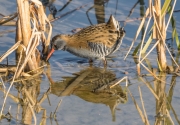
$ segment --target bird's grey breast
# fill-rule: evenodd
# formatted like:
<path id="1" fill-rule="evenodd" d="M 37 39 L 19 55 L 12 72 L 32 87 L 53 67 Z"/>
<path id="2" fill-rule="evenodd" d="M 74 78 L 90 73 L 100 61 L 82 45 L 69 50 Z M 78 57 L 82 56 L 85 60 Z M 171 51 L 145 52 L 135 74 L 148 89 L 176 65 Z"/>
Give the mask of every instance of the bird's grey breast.
<path id="1" fill-rule="evenodd" d="M 81 48 L 69 47 L 65 50 L 69 52 L 70 52 L 70 53 L 80 57 L 92 59 L 104 58 L 104 56 L 96 53 L 96 52 L 89 48 Z"/>

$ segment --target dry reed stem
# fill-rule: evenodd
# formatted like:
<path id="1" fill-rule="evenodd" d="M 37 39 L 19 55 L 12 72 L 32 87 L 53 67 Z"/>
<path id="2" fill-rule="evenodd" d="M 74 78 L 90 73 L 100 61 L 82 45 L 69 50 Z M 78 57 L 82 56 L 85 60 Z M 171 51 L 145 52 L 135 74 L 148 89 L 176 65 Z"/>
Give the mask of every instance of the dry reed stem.
<path id="1" fill-rule="evenodd" d="M 155 12 L 156 12 L 155 8 L 153 6 L 152 10 L 153 9 L 152 13 L 155 24 L 156 27 L 160 36 L 162 40 L 164 39 L 162 34 L 160 30 L 160 28 L 158 24 L 158 22 L 154 13 Z"/>
<path id="2" fill-rule="evenodd" d="M 46 40 L 45 39 L 45 43 L 46 47 L 49 46 L 50 42 L 50 40 L 52 32 L 52 28 L 51 24 L 49 20 L 44 12 L 44 9 L 42 3 L 38 2 L 40 1 L 32 0 L 34 2 L 37 4 L 38 4 L 39 7 L 36 13 L 38 14 L 36 14 L 39 18 L 40 19 L 36 20 L 36 22 L 40 22 L 40 26 L 39 26 L 42 31 L 46 31 L 46 24 L 48 24 L 50 29 L 49 30 L 48 36 Z M 36 17 L 34 13 L 33 12 L 33 16 Z M 44 36 L 44 38 L 45 38 L 44 34 L 40 34 Z"/>
<path id="3" fill-rule="evenodd" d="M 23 79 L 17 80 L 13 81 L 16 82 L 17 82 L 29 80 L 34 78 L 41 74 L 43 71 L 38 71 L 37 73 L 33 75 L 29 75 L 26 73 L 22 72 L 21 75 L 25 77 L 28 77 Z M 38 70 L 38 69 L 37 68 L 37 70 Z M 35 71 L 36 71 L 36 70 L 35 69 Z"/>
<path id="4" fill-rule="evenodd" d="M 49 33 L 47 38 L 48 39 L 44 41 L 46 46 L 49 46 L 51 34 L 52 33 L 52 29 L 51 25 L 44 12 L 43 8 L 42 3 L 36 0 L 32 0 L 37 7 L 37 9 L 35 9 L 33 4 L 29 5 L 31 6 L 31 15 L 34 17 L 31 19 L 33 27 L 31 35 L 27 44 L 23 44 L 27 47 L 25 50 L 26 56 L 24 61 L 19 70 L 17 74 L 17 77 L 19 77 L 21 72 L 25 68 L 26 64 L 28 64 L 30 69 L 32 70 L 36 70 L 38 68 L 38 64 L 36 58 L 35 59 L 36 55 L 35 54 L 36 48 L 39 44 L 40 38 L 40 36 L 44 34 L 43 32 L 39 32 L 39 29 L 38 31 L 37 27 L 41 27 L 39 28 L 44 31 L 45 29 L 45 20 L 48 23 L 50 28 Z M 26 15 L 26 17 L 23 17 L 30 21 L 29 17 L 31 16 Z M 24 14 L 23 11 L 22 14 Z M 39 19 L 36 18 L 39 17 Z M 23 25 L 22 26 L 23 28 Z"/>
<path id="5" fill-rule="evenodd" d="M 22 41 L 24 46 L 27 47 L 29 40 L 31 36 L 31 30 L 30 17 L 29 2 L 28 0 L 24 1 L 20 0 L 17 0 L 17 3 L 19 15 L 20 25 L 17 26 L 21 27 Z M 28 68 L 32 70 L 33 69 L 35 68 L 33 63 L 30 61 L 28 61 L 28 65 L 27 65 L 26 69 Z M 19 72 L 18 75 L 19 77 Z"/>
<path id="6" fill-rule="evenodd" d="M 146 12 L 139 26 L 135 36 L 129 49 L 127 53 L 124 58 L 124 61 L 126 59 L 130 52 L 130 51 L 132 48 L 135 42 L 135 41 L 137 38 L 145 22 L 145 20 L 149 13 L 149 7 L 146 11 Z"/>
<path id="7" fill-rule="evenodd" d="M 37 41 L 38 37 L 38 35 L 42 34 L 38 32 L 36 26 L 35 20 L 33 20 L 34 22 L 33 21 L 34 27 L 34 28 L 30 38 L 29 42 L 27 46 L 26 52 L 26 56 L 24 61 L 20 68 L 18 74 L 17 72 L 17 76 L 18 78 L 20 74 L 24 68 L 27 62 L 29 61 L 30 57 L 35 50 L 39 43 L 39 41 Z M 32 69 L 34 70 L 38 67 L 34 68 Z M 34 41 L 32 44 L 32 39 Z"/>
<path id="8" fill-rule="evenodd" d="M 33 2 L 38 6 L 42 6 L 42 3 L 38 0 L 29 0 Z"/>
<path id="9" fill-rule="evenodd" d="M 45 15 L 45 19 L 49 25 L 49 29 L 50 27 L 49 32 L 49 33 L 45 44 L 47 48 L 49 46 L 52 32 L 52 27 L 50 22 L 45 14 L 43 15 Z"/>
<path id="10" fill-rule="evenodd" d="M 20 23 L 20 19 L 18 18 L 16 25 L 16 35 L 15 42 L 22 41 L 22 33 L 20 25 L 22 25 Z M 22 48 L 20 45 L 16 51 L 17 55 L 17 60 L 18 60 L 20 52 L 21 52 L 23 48 Z"/>
<path id="11" fill-rule="evenodd" d="M 146 123 L 146 119 L 144 115 L 143 114 L 143 113 L 140 108 L 136 102 L 136 101 L 133 96 L 129 89 L 127 88 L 128 91 L 132 99 L 132 101 L 133 101 L 136 108 L 144 124 Z"/>
<path id="12" fill-rule="evenodd" d="M 165 71 L 166 69 L 167 64 L 166 64 L 167 62 L 165 52 L 165 44 L 164 46 L 165 42 L 166 35 L 165 24 L 165 15 L 162 15 L 161 12 L 161 1 L 159 0 L 154 0 L 154 11 L 153 11 L 154 22 L 156 22 L 155 28 L 154 26 L 153 29 L 153 38 L 161 40 L 160 41 L 160 42 L 157 46 L 157 57 L 159 58 L 157 58 L 159 65 L 159 67 L 161 71 Z M 160 29 L 160 32 L 156 30 Z M 155 15 L 154 13 L 155 11 L 156 13 Z"/>
<path id="13" fill-rule="evenodd" d="M 167 23 L 165 28 L 166 32 L 169 25 L 173 12 L 174 8 L 176 4 L 176 0 L 174 0 L 174 4 L 173 4 L 171 12 Z"/>
<path id="14" fill-rule="evenodd" d="M 147 55 L 146 53 L 146 55 L 138 64 L 142 62 L 149 54 L 157 45 L 159 43 L 159 39 L 156 43 L 151 49 L 148 53 Z M 163 38 L 158 25 L 157 24 L 156 18 L 155 20 L 155 23 L 160 34 L 161 38 Z M 153 13 L 153 17 L 155 18 L 154 12 Z M 154 8 L 153 9 L 155 12 Z"/>
<path id="15" fill-rule="evenodd" d="M 150 16 L 152 16 L 152 0 L 149 0 L 149 6 Z"/>
<path id="16" fill-rule="evenodd" d="M 38 54 L 36 57 L 36 52 L 37 48 L 34 48 L 36 49 L 32 52 L 31 59 L 31 60 L 34 64 L 36 70 L 40 64 L 40 63 L 37 62 L 37 60 Z M 33 74 L 35 73 L 37 72 L 33 72 Z M 37 69 L 36 71 L 38 72 Z"/>
<path id="17" fill-rule="evenodd" d="M 150 20 L 151 22 L 151 16 L 148 20 L 148 22 L 147 22 L 145 30 L 143 36 L 141 43 L 141 45 L 139 55 L 138 61 L 140 62 L 142 52 L 143 44 L 144 46 L 144 41 L 146 36 L 147 30 L 149 26 Z M 138 69 L 137 72 L 138 70 L 138 75 L 140 75 L 140 65 L 137 65 Z"/>
<path id="18" fill-rule="evenodd" d="M 139 55 L 139 59 L 138 59 L 140 62 L 142 52 L 141 52 L 143 47 L 145 38 L 146 36 L 147 30 L 149 26 L 149 24 L 151 20 L 152 17 L 151 16 L 148 20 L 148 22 L 147 22 L 145 30 L 143 36 L 141 43 L 141 45 Z"/>
<path id="19" fill-rule="evenodd" d="M 136 65 L 137 73 L 139 76 L 141 73 L 140 64 L 138 64 Z"/>
<path id="20" fill-rule="evenodd" d="M 42 31 L 46 31 L 46 23 L 45 20 L 46 22 L 45 16 L 47 15 L 44 15 L 44 10 L 43 6 L 40 6 L 38 10 L 37 11 L 39 19 L 40 27 L 40 28 Z"/>
<path id="21" fill-rule="evenodd" d="M 25 77 L 31 77 L 33 75 L 27 74 L 29 73 L 22 72 L 21 75 Z"/>
<path id="22" fill-rule="evenodd" d="M 19 41 L 15 44 L 6 52 L 0 57 L 0 62 L 3 60 L 10 54 L 15 50 L 18 48 L 21 43 L 21 41 Z"/>
<path id="23" fill-rule="evenodd" d="M 25 13 L 25 11 L 24 9 L 27 7 L 29 7 L 29 5 L 25 6 L 25 5 L 22 0 L 17 0 L 17 3 L 19 16 L 21 27 L 22 35 L 23 39 L 23 43 L 26 47 L 28 44 L 28 43 L 30 36 L 30 31 L 31 33 L 30 28 L 30 20 L 27 19 L 30 19 L 25 17 L 29 16 L 29 13 L 30 12 Z M 30 1 L 24 1 L 26 3 Z M 27 12 L 28 10 L 26 8 L 26 10 Z M 27 13 L 28 15 L 26 15 Z"/>
<path id="24" fill-rule="evenodd" d="M 0 72 L 6 72 L 4 73 L 11 72 L 15 72 L 17 68 L 16 67 L 16 66 L 12 67 L 6 67 L 0 68 Z"/>
<path id="25" fill-rule="evenodd" d="M 29 50 L 32 45 L 30 44 L 33 42 L 34 36 L 36 40 L 35 33 L 37 30 L 35 21 L 34 18 L 32 22 L 34 25 L 34 29 L 33 27 L 32 33 L 27 46 L 26 51 L 26 56 L 29 52 Z M 35 39 L 34 42 L 36 41 Z M 33 21 L 34 21 L 34 22 L 33 23 Z"/>
<path id="26" fill-rule="evenodd" d="M 28 61 L 30 57 L 32 52 L 33 52 L 34 49 L 36 49 L 36 43 L 34 42 L 31 49 L 30 50 L 28 54 L 27 54 L 23 63 L 20 67 L 17 73 L 17 74 L 16 78 L 20 76 L 20 74 L 26 65 L 26 64 Z"/>
<path id="27" fill-rule="evenodd" d="M 147 117 L 146 110 L 145 109 L 143 100 L 140 86 L 138 86 L 140 97 L 141 102 L 144 114 L 146 122 L 146 125 L 150 125 Z"/>

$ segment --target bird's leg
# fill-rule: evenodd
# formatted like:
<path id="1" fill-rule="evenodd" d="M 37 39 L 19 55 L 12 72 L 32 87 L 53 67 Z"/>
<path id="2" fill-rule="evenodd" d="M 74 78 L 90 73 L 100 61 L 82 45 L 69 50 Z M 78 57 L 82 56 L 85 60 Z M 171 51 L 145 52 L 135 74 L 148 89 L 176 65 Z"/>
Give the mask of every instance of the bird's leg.
<path id="1" fill-rule="evenodd" d="M 91 59 L 89 59 L 89 64 L 91 68 L 93 64 L 93 60 Z"/>
<path id="2" fill-rule="evenodd" d="M 108 67 L 107 66 L 107 62 L 106 58 L 103 59 L 104 63 L 104 68 Z"/>

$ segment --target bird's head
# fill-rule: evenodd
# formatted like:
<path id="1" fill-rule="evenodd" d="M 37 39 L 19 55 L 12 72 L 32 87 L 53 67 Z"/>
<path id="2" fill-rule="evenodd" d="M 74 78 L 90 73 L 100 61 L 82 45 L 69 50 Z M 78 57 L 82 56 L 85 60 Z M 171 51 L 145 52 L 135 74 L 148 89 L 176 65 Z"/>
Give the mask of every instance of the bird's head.
<path id="1" fill-rule="evenodd" d="M 46 59 L 46 61 L 49 59 L 55 50 L 65 50 L 66 46 L 66 42 L 63 38 L 63 35 L 57 35 L 53 37 L 51 41 L 51 50 Z"/>

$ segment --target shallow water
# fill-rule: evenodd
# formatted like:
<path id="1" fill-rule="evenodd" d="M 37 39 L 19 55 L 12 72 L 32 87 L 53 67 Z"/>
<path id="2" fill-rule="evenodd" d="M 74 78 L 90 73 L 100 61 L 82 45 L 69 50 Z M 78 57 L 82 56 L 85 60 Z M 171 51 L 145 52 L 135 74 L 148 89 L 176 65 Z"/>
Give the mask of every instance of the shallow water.
<path id="1" fill-rule="evenodd" d="M 100 83 L 107 83 L 119 78 L 128 77 L 130 83 L 128 88 L 143 112 L 138 87 L 139 85 L 141 87 L 142 95 L 149 123 L 154 125 L 157 113 L 156 111 L 160 106 L 152 93 L 145 83 L 137 75 L 134 59 L 130 56 L 124 61 L 123 59 L 133 39 L 140 22 L 138 21 L 128 22 L 125 27 L 126 35 L 123 40 L 123 44 L 119 50 L 108 58 L 108 65 L 107 70 L 104 70 L 102 61 L 98 60 L 93 63 L 94 68 L 89 68 L 88 60 L 77 57 L 67 52 L 61 51 L 56 51 L 49 61 L 50 65 L 51 78 L 55 82 L 51 85 L 49 84 L 49 80 L 45 74 L 42 74 L 40 80 L 39 80 L 41 84 L 36 88 L 40 91 L 37 95 L 37 100 L 40 100 L 43 94 L 50 88 L 49 96 L 50 104 L 49 103 L 47 97 L 40 106 L 46 110 L 47 121 L 46 124 L 77 125 L 85 124 L 90 125 L 112 124 L 113 125 L 138 125 L 143 124 L 142 120 L 130 95 L 125 86 L 126 85 L 125 80 L 111 92 L 101 92 L 97 94 L 93 93 L 98 87 Z M 82 28 L 90 25 L 86 12 L 90 8 L 94 5 L 94 1 L 85 0 L 81 1 L 77 0 L 73 0 L 68 4 L 66 8 L 56 14 L 56 16 L 59 16 L 82 5 L 87 4 L 87 6 L 68 15 L 52 23 L 53 27 L 53 31 L 52 36 L 62 33 L 63 34 L 72 34 L 71 30 L 78 28 Z M 136 1 L 130 0 L 123 1 L 121 0 L 110 0 L 103 5 L 105 6 L 99 5 L 98 8 L 100 9 L 97 13 L 97 10 L 93 8 L 88 12 L 89 18 L 93 24 L 101 23 L 108 20 L 109 17 L 112 13 L 118 21 L 124 21 L 129 13 L 130 10 Z M 180 102 L 179 93 L 180 87 L 178 84 L 180 80 L 178 76 L 174 78 L 171 74 L 166 74 L 165 81 L 166 79 L 166 86 L 165 90 L 171 104 L 175 112 L 167 106 L 171 117 L 175 125 L 178 124 L 180 115 L 178 111 Z M 10 98 L 7 98 L 6 105 L 4 112 L 5 115 L 11 106 L 10 112 L 13 117 L 9 123 L 6 119 L 1 120 L 1 124 L 21 124 L 22 109 L 20 108 L 19 113 L 17 113 L 19 105 Z M 2 54 L 13 45 L 15 37 L 15 32 L 11 33 L 3 34 L 0 41 L 0 54 Z M 11 0 L 0 1 L 0 12 L 6 15 L 10 14 L 16 11 L 16 3 L 11 2 Z M 66 86 L 71 83 L 79 77 L 81 78 L 80 83 L 76 83 L 75 89 L 65 92 L 63 91 Z M 153 68 L 157 68 L 156 59 L 156 52 L 154 51 L 148 58 Z M 146 81 L 148 81 L 152 88 L 156 87 L 156 82 L 152 76 L 141 77 Z M 52 4 L 59 10 L 68 0 L 64 0 L 62 1 L 56 1 Z M 137 5 L 131 17 L 132 18 L 140 17 L 140 5 Z M 54 112 L 60 100 L 62 101 L 56 113 L 56 119 L 50 119 L 50 114 Z M 180 33 L 179 27 L 180 21 L 179 23 L 180 18 L 179 13 L 175 13 L 174 15 L 176 19 L 178 33 Z M 9 64 L 14 65 L 15 61 L 14 53 L 9 56 Z M 10 93 L 17 97 L 17 88 L 15 84 L 11 90 Z M 36 115 L 37 123 L 40 124 L 42 116 L 42 111 Z M 0 31 L 15 29 L 14 27 L 1 26 Z M 167 38 L 171 37 L 171 27 L 168 30 Z M 168 64 L 172 66 L 172 61 L 168 55 Z M 150 74 L 142 68 L 142 74 Z M 135 45 L 139 43 L 141 37 L 140 35 Z M 3 101 L 3 92 L 0 92 L 1 98 Z M 180 4 L 178 0 L 175 9 L 178 9 L 177 5 Z M 169 88 L 171 84 L 175 85 L 171 89 Z M 6 89 L 10 86 L 5 83 Z M 149 1 L 145 1 L 146 7 Z M 154 91 L 158 93 L 157 87 Z M 101 14 L 101 19 L 97 18 Z M 46 13 L 49 14 L 48 8 Z M 175 49 L 175 53 L 177 56 L 177 52 Z M 158 83 L 162 86 L 163 83 Z"/>

